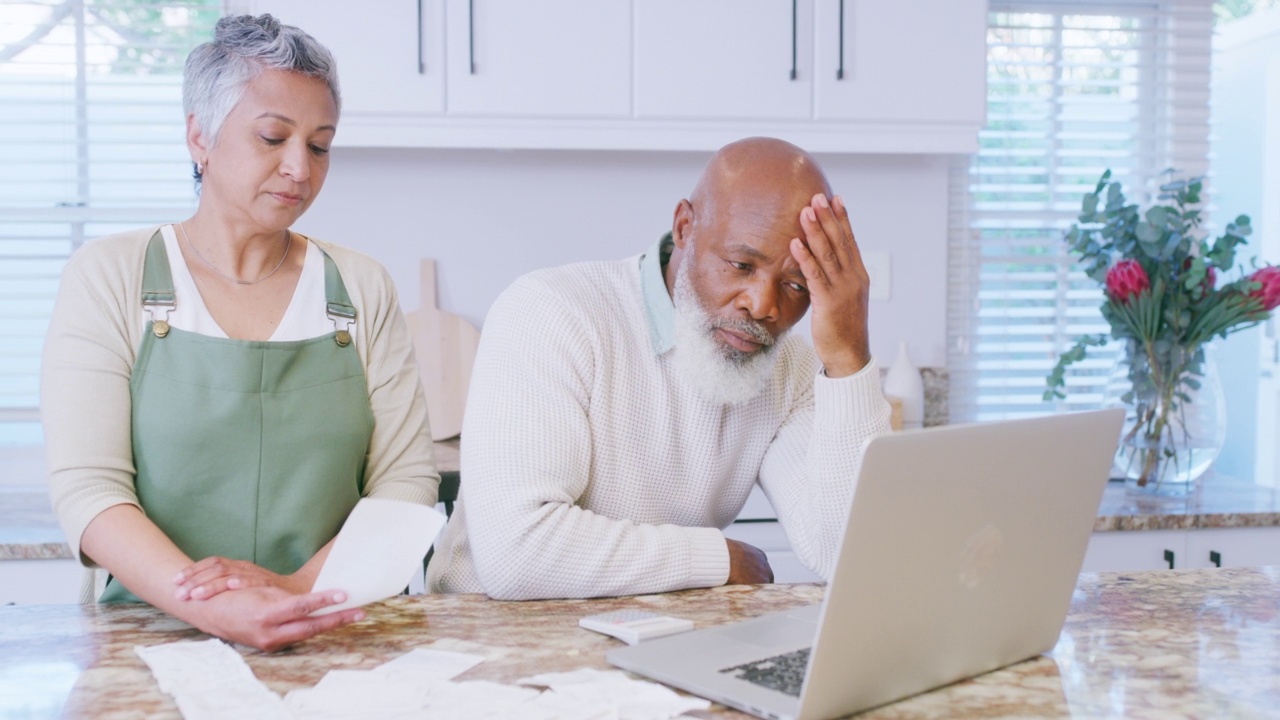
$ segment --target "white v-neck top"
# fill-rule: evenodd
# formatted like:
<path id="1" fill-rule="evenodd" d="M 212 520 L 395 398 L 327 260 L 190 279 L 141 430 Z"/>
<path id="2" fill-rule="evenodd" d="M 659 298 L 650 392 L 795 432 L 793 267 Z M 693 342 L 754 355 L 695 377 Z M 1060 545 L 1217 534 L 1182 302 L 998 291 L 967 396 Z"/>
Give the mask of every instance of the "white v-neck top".
<path id="1" fill-rule="evenodd" d="M 269 341 L 288 341 L 309 339 L 327 334 L 335 330 L 335 325 L 326 312 L 326 304 L 323 254 L 314 243 L 308 242 L 301 274 L 291 301 Z M 161 229 L 169 261 L 177 305 L 167 318 L 172 327 L 207 336 L 221 338 L 228 337 L 210 313 L 205 304 L 179 246 L 179 240 L 173 225 L 164 225 Z M 354 336 L 357 330 L 353 322 L 348 329 Z M 144 309 L 144 324 L 150 317 Z"/>

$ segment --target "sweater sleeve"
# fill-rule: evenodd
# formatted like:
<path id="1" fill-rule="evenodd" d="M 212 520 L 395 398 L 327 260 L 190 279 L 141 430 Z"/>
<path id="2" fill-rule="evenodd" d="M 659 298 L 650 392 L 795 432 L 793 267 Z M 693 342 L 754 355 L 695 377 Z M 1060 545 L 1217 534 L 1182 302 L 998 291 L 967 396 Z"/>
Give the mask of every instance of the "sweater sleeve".
<path id="1" fill-rule="evenodd" d="M 374 426 L 366 461 L 365 496 L 431 505 L 436 505 L 440 478 L 436 468 L 424 393 L 410 335 L 391 278 L 381 266 L 366 259 L 374 267 L 362 308 L 366 349 L 366 376 Z"/>
<path id="2" fill-rule="evenodd" d="M 98 514 L 117 504 L 137 505 L 132 454 L 130 377 L 135 355 L 129 318 L 140 313 L 138 302 L 128 302 L 128 275 L 110 261 L 125 262 L 120 258 L 111 258 L 102 246 L 89 245 L 75 253 L 64 268 L 42 356 L 40 400 L 51 500 L 69 544 L 86 566 L 93 567 L 93 562 L 79 551 L 83 531 Z M 120 244 L 113 243 L 110 248 L 119 254 Z"/>
<path id="3" fill-rule="evenodd" d="M 719 529 L 643 523 L 629 517 L 608 517 L 580 506 L 592 485 L 592 437 L 589 414 L 598 365 L 598 337 L 568 302 L 527 277 L 513 285 L 496 301 L 486 321 L 473 374 L 464 425 L 462 502 L 476 575 L 485 591 L 496 599 L 576 598 L 654 593 L 724 584 L 729 568 L 727 546 Z"/>
<path id="4" fill-rule="evenodd" d="M 852 376 L 832 380 L 819 372 L 813 381 L 811 391 L 799 393 L 792 410 L 766 453 L 760 472 L 760 484 L 778 515 L 789 542 L 802 564 L 829 581 L 834 566 L 866 444 L 874 437 L 890 432 L 890 408 L 881 391 L 878 368 L 874 360 Z"/>

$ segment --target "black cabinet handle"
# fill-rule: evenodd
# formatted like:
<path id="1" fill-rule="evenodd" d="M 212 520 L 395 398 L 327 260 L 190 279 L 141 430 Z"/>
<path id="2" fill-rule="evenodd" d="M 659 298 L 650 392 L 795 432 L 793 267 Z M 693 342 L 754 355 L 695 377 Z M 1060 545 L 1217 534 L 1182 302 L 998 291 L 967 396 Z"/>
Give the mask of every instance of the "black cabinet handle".
<path id="1" fill-rule="evenodd" d="M 1163 554 L 1163 558 L 1168 564 L 1169 569 L 1175 569 L 1175 555 L 1173 551 L 1166 549 Z"/>
<path id="2" fill-rule="evenodd" d="M 790 78 L 793 81 L 797 79 L 797 0 L 792 0 L 792 52 Z"/>
<path id="3" fill-rule="evenodd" d="M 426 66 L 423 54 L 424 47 L 423 26 L 423 0 L 417 0 L 417 44 L 418 74 L 424 74 L 426 70 Z"/>
<path id="4" fill-rule="evenodd" d="M 836 75 L 837 80 L 843 80 L 844 76 L 844 64 L 845 50 L 844 43 L 845 33 L 844 29 L 845 21 L 845 0 L 840 0 L 839 5 L 839 31 L 838 35 L 839 41 L 839 63 Z"/>
<path id="5" fill-rule="evenodd" d="M 1215 567 L 1221 568 L 1221 554 L 1217 551 L 1209 551 L 1209 558 Z"/>
<path id="6" fill-rule="evenodd" d="M 476 71 L 474 55 L 474 0 L 468 0 L 469 24 L 469 72 L 474 75 Z"/>

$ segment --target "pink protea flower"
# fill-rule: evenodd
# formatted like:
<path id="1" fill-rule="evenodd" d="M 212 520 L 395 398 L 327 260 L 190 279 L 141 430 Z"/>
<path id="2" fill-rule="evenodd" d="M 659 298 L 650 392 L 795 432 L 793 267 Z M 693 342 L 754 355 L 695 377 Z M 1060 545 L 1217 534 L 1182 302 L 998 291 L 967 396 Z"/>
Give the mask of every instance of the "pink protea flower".
<path id="1" fill-rule="evenodd" d="M 1117 302 L 1126 303 L 1132 295 L 1136 295 L 1150 287 L 1149 278 L 1138 260 L 1126 259 L 1120 261 L 1108 271 L 1105 280 L 1108 295 Z"/>
<path id="2" fill-rule="evenodd" d="M 1261 283 L 1261 287 L 1252 291 L 1249 295 L 1261 299 L 1265 310 L 1269 311 L 1280 306 L 1280 266 L 1267 266 L 1256 271 L 1249 277 L 1251 281 Z"/>

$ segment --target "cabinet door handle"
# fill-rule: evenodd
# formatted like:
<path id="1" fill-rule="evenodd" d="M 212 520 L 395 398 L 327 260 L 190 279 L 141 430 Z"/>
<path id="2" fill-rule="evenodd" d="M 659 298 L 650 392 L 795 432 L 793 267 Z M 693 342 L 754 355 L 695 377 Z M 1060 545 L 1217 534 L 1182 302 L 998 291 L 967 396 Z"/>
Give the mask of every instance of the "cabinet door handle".
<path id="1" fill-rule="evenodd" d="M 838 34 L 839 44 L 839 63 L 836 75 L 837 80 L 843 80 L 844 76 L 845 48 L 845 32 L 844 28 L 845 22 L 845 0 L 840 0 L 839 5 L 839 30 Z"/>
<path id="2" fill-rule="evenodd" d="M 1209 551 L 1209 558 L 1211 562 L 1216 567 L 1221 568 L 1221 554 L 1217 551 Z"/>
<path id="3" fill-rule="evenodd" d="M 474 75 L 476 72 L 476 68 L 474 54 L 474 0 L 468 0 L 469 28 L 469 73 Z"/>
<path id="4" fill-rule="evenodd" d="M 1175 555 L 1173 551 L 1166 549 L 1163 554 L 1163 558 L 1168 564 L 1169 569 L 1175 569 Z"/>
<path id="5" fill-rule="evenodd" d="M 792 51 L 790 77 L 793 81 L 797 79 L 797 7 L 798 0 L 792 0 Z"/>
<path id="6" fill-rule="evenodd" d="M 426 68 L 424 57 L 423 16 L 423 0 L 417 0 L 417 44 L 418 74 L 425 74 Z"/>

